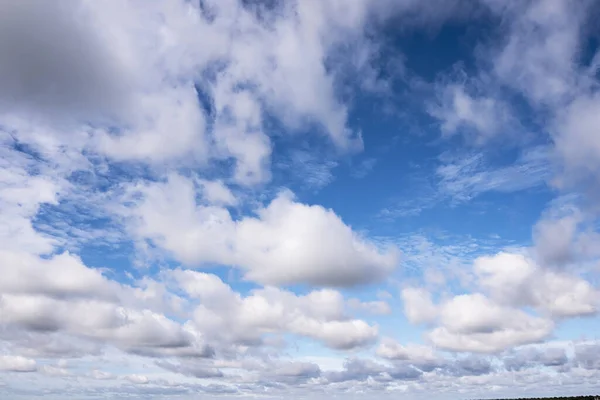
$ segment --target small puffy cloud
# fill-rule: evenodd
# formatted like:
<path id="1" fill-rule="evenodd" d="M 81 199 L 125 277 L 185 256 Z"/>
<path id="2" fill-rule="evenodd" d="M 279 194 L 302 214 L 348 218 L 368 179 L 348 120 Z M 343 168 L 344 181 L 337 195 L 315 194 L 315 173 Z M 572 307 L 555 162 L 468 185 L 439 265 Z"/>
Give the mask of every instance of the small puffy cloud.
<path id="1" fill-rule="evenodd" d="M 510 128 L 516 123 L 509 107 L 503 102 L 495 97 L 474 96 L 467 92 L 464 85 L 452 84 L 442 89 L 441 101 L 439 105 L 428 107 L 429 114 L 441 121 L 441 131 L 445 134 L 452 134 L 462 130 L 474 132 L 475 142 L 482 143 Z"/>
<path id="2" fill-rule="evenodd" d="M 173 174 L 167 182 L 139 187 L 135 192 L 144 197 L 137 205 L 124 211 L 129 216 L 131 229 L 141 238 L 149 239 L 158 246 L 170 252 L 179 260 L 189 265 L 199 265 L 213 263 L 236 266 L 243 270 L 247 279 L 266 284 L 282 284 L 305 283 L 320 285 L 345 286 L 367 283 L 382 279 L 394 270 L 398 263 L 398 250 L 393 247 L 381 247 L 356 233 L 332 211 L 316 205 L 306 205 L 295 201 L 289 192 L 280 193 L 268 206 L 256 209 L 256 217 L 247 216 L 235 222 L 226 208 L 198 205 L 195 200 L 195 190 L 190 180 Z"/>
<path id="3" fill-rule="evenodd" d="M 120 285 L 105 278 L 100 271 L 85 266 L 78 257 L 68 253 L 59 254 L 45 259 L 23 252 L 0 250 L 0 274 L 4 277 L 0 282 L 0 293 L 23 294 L 41 294 L 56 298 L 64 297 L 79 298 L 97 298 L 109 300 L 116 300 Z"/>
<path id="4" fill-rule="evenodd" d="M 428 339 L 437 347 L 453 351 L 466 351 L 484 353 L 494 353 L 515 346 L 542 341 L 550 335 L 554 327 L 552 321 L 538 317 L 532 316 L 518 309 L 502 306 L 477 293 L 468 295 L 460 295 L 451 299 L 440 306 L 440 325 L 427 334 Z"/>
<path id="5" fill-rule="evenodd" d="M 135 384 L 148 384 L 150 380 L 146 376 L 138 374 L 129 374 L 131 375 L 127 375 L 123 376 L 123 379 Z"/>
<path id="6" fill-rule="evenodd" d="M 272 365 L 267 365 L 261 374 L 264 380 L 272 382 L 276 382 L 291 385 L 297 385 L 320 377 L 322 373 L 321 369 L 316 363 L 297 361 L 282 361 L 273 362 Z"/>
<path id="7" fill-rule="evenodd" d="M 433 348 L 428 346 L 411 344 L 405 346 L 390 338 L 383 338 L 379 346 L 376 351 L 377 355 L 383 358 L 390 360 L 422 361 L 431 361 L 439 359 Z"/>
<path id="8" fill-rule="evenodd" d="M 98 369 L 94 369 L 89 373 L 89 377 L 90 377 L 97 380 L 108 380 L 115 379 L 114 375 L 108 372 L 99 370 Z"/>
<path id="9" fill-rule="evenodd" d="M 569 275 L 565 272 L 557 272 L 539 267 L 533 260 L 522 254 L 500 253 L 490 257 L 481 257 L 475 260 L 474 267 L 481 287 L 487 291 L 496 301 L 515 306 L 531 306 L 537 308 L 540 312 L 544 312 L 556 317 L 572 317 L 593 314 L 597 312 L 600 299 L 600 293 L 587 280 Z"/>
<path id="10" fill-rule="evenodd" d="M 409 321 L 414 324 L 429 323 L 435 320 L 438 315 L 438 309 L 431 299 L 431 295 L 427 290 L 420 288 L 406 288 L 401 291 L 401 296 L 403 301 L 405 314 Z"/>
<path id="11" fill-rule="evenodd" d="M 35 360 L 26 358 L 21 356 L 4 355 L 0 355 L 0 371 L 9 372 L 33 372 L 37 370 L 37 364 Z"/>

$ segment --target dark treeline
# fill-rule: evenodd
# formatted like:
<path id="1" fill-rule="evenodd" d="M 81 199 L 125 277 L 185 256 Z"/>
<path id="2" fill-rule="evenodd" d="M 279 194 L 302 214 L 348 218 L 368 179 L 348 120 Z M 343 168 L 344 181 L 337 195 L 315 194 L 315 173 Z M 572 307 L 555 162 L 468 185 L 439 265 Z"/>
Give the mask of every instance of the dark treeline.
<path id="1" fill-rule="evenodd" d="M 586 396 L 569 396 L 547 397 L 526 397 L 506 399 L 486 399 L 489 400 L 552 400 L 550 399 L 559 400 L 600 400 L 600 395 L 590 395 Z M 478 398 L 474 400 L 479 400 Z"/>

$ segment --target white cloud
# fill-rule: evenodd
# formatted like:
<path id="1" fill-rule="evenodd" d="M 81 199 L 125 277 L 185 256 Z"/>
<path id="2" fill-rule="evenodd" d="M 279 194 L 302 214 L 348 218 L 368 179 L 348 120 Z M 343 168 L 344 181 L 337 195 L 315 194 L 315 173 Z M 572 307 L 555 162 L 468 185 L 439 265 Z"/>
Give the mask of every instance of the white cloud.
<path id="1" fill-rule="evenodd" d="M 532 260 L 521 254 L 500 253 L 494 256 L 478 258 L 473 265 L 479 280 L 481 287 L 488 291 L 496 301 L 519 307 L 530 306 L 537 308 L 541 312 L 546 312 L 555 317 L 573 317 L 597 313 L 600 300 L 600 294 L 588 281 L 568 274 L 564 272 L 558 272 L 538 267 Z"/>
<path id="2" fill-rule="evenodd" d="M 42 254 L 50 251 L 57 242 L 54 238 L 39 234 L 33 227 L 32 220 L 43 204 L 58 204 L 59 193 L 64 191 L 67 185 L 63 179 L 54 175 L 46 175 L 30 176 L 28 171 L 36 165 L 35 160 L 13 151 L 7 149 L 6 147 L 13 145 L 13 140 L 5 131 L 0 131 L 0 155 L 0 211 L 4 222 L 0 228 L 0 248 L 8 250 L 22 249 L 35 254 Z"/>
<path id="3" fill-rule="evenodd" d="M 146 376 L 138 374 L 130 374 L 132 375 L 127 375 L 123 377 L 126 381 L 127 380 L 132 383 L 137 384 L 145 384 L 149 383 L 149 379 Z"/>
<path id="4" fill-rule="evenodd" d="M 436 354 L 434 349 L 428 346 L 411 344 L 405 346 L 390 338 L 383 338 L 376 352 L 377 355 L 388 360 L 395 360 L 410 361 L 416 363 L 417 365 L 424 362 L 434 362 L 440 360 L 440 357 Z"/>
<path id="5" fill-rule="evenodd" d="M 592 90 L 595 94 L 587 95 L 583 94 L 565 107 L 557 111 L 558 116 L 554 132 L 556 152 L 562 161 L 564 169 L 563 174 L 557 181 L 559 186 L 568 189 L 572 189 L 575 183 L 583 186 L 583 192 L 596 198 L 598 194 L 597 180 L 598 176 L 598 158 L 600 154 L 600 141 L 597 134 L 597 128 L 599 121 L 597 111 L 600 106 L 600 97 L 597 84 Z"/>
<path id="6" fill-rule="evenodd" d="M 428 333 L 428 338 L 436 347 L 454 351 L 466 351 L 486 353 L 493 353 L 515 346 L 542 341 L 550 335 L 554 327 L 552 321 L 530 315 L 521 310 L 496 304 L 481 294 L 458 295 L 442 305 L 440 312 L 440 326 Z"/>
<path id="7" fill-rule="evenodd" d="M 344 314 L 344 298 L 339 292 L 328 289 L 311 292 L 303 296 L 298 296 L 291 292 L 271 287 L 255 290 L 244 298 L 214 275 L 188 270 L 177 270 L 172 273 L 172 278 L 192 297 L 201 301 L 194 311 L 193 321 L 195 328 L 210 340 L 246 344 L 261 344 L 265 336 L 271 334 L 282 334 L 287 332 L 317 340 L 332 348 L 345 349 L 363 346 L 372 342 L 377 337 L 378 329 L 361 320 L 353 319 Z"/>
<path id="8" fill-rule="evenodd" d="M 208 144 L 205 135 L 205 119 L 197 99 L 198 94 L 192 84 L 183 87 L 166 89 L 157 94 L 146 96 L 138 101 L 138 105 L 146 113 L 136 117 L 131 129 L 124 129 L 118 136 L 101 130 L 97 130 L 93 132 L 92 146 L 98 151 L 109 156 L 117 161 L 144 161 L 150 163 L 170 162 L 182 158 L 189 158 L 198 163 L 204 163 L 208 157 Z"/>
<path id="9" fill-rule="evenodd" d="M 489 164 L 482 153 L 457 157 L 449 162 L 445 162 L 435 171 L 440 179 L 438 186 L 442 194 L 451 196 L 455 201 L 468 201 L 481 194 L 488 192 L 508 193 L 543 186 L 550 177 L 550 165 L 548 148 L 540 147 L 524 151 L 516 162 L 508 165 L 500 166 L 493 166 Z"/>
<path id="10" fill-rule="evenodd" d="M 401 291 L 401 295 L 404 305 L 404 311 L 407 318 L 410 322 L 415 324 L 428 323 L 434 321 L 438 315 L 438 310 L 436 306 L 433 302 L 430 294 L 427 290 L 419 288 L 406 288 Z"/>
<path id="11" fill-rule="evenodd" d="M 347 126 L 348 107 L 340 101 L 336 86 L 336 70 L 325 67 L 328 55 L 337 47 L 354 39 L 358 52 L 370 43 L 363 39 L 370 12 L 367 1 L 356 1 L 341 14 L 337 2 L 295 2 L 278 5 L 267 23 L 253 8 L 238 1 L 192 3 L 176 0 L 141 7 L 139 1 L 91 3 L 79 1 L 72 5 L 62 1 L 40 7 L 30 0 L 22 2 L 10 1 L 3 5 L 3 38 L 19 38 L 18 49 L 6 40 L 0 41 L 0 50 L 5 56 L 0 66 L 0 85 L 3 89 L 5 109 L 27 116 L 38 115 L 42 124 L 68 123 L 68 133 L 81 128 L 88 132 L 78 145 L 121 161 L 138 160 L 153 164 L 175 163 L 202 166 L 209 159 L 232 159 L 235 164 L 234 181 L 248 185 L 268 181 L 271 146 L 263 121 L 267 115 L 278 118 L 288 130 L 302 130 L 314 124 L 339 148 L 349 150 L 362 147 L 361 139 Z M 69 134 L 53 135 L 65 147 L 74 145 Z M 54 51 L 48 52 L 45 43 L 52 43 Z M 202 102 L 208 103 L 211 110 L 204 110 Z M 16 131 L 21 139 L 33 140 Z M 84 125 L 94 122 L 93 130 Z"/>
<path id="12" fill-rule="evenodd" d="M 475 143 L 484 143 L 493 137 L 506 131 L 513 129 L 516 123 L 509 107 L 494 97 L 474 96 L 467 93 L 465 85 L 455 84 L 444 87 L 440 105 L 428 107 L 430 114 L 441 121 L 441 132 L 448 135 L 462 131 L 475 132 Z"/>
<path id="13" fill-rule="evenodd" d="M 237 200 L 235 196 L 231 191 L 222 181 L 218 180 L 214 181 L 200 180 L 199 182 L 202 187 L 202 194 L 209 204 L 232 206 L 237 204 Z"/>
<path id="14" fill-rule="evenodd" d="M 578 226 L 582 221 L 582 216 L 579 212 L 574 214 L 557 219 L 543 219 L 539 221 L 534 228 L 533 233 L 535 244 L 535 250 L 540 261 L 548 266 L 563 266 L 572 261 L 575 257 L 575 250 L 573 247 L 573 243 L 578 230 Z"/>
<path id="15" fill-rule="evenodd" d="M 11 372 L 33 372 L 37 370 L 37 364 L 35 360 L 25 358 L 21 356 L 1 355 L 0 358 L 0 371 Z"/>
<path id="16" fill-rule="evenodd" d="M 494 71 L 500 79 L 526 95 L 535 103 L 557 103 L 573 92 L 579 89 L 574 74 L 576 70 L 576 59 L 581 27 L 589 2 L 576 9 L 571 8 L 567 2 L 557 1 L 536 1 L 526 5 L 520 5 L 509 10 L 513 17 L 507 40 L 494 61 Z"/>
<path id="17" fill-rule="evenodd" d="M 113 374 L 103 371 L 96 369 L 95 369 L 91 371 L 89 375 L 94 379 L 101 380 L 106 380 L 113 379 L 115 378 Z"/>
<path id="18" fill-rule="evenodd" d="M 138 187 L 136 192 L 144 197 L 137 205 L 124 211 L 132 217 L 130 225 L 138 237 L 149 239 L 158 246 L 170 252 L 179 260 L 189 265 L 201 265 L 205 263 L 213 263 L 237 266 L 243 270 L 247 279 L 269 284 L 287 284 L 301 282 L 322 285 L 346 286 L 375 281 L 383 278 L 394 270 L 398 262 L 398 252 L 394 247 L 382 248 L 357 234 L 332 211 L 316 205 L 309 206 L 296 202 L 290 192 L 280 193 L 269 205 L 255 211 L 257 217 L 245 217 L 235 222 L 226 209 L 214 206 L 204 206 L 196 204 L 194 187 L 190 181 L 180 176 L 172 175 L 167 182 Z"/>
<path id="19" fill-rule="evenodd" d="M 600 294 L 588 281 L 566 273 L 542 268 L 524 254 L 510 253 L 500 253 L 494 256 L 482 256 L 474 260 L 475 286 L 487 294 L 475 293 L 457 295 L 447 299 L 436 305 L 432 302 L 430 293 L 423 289 L 413 288 L 405 289 L 402 294 L 405 304 L 405 312 L 409 321 L 416 324 L 425 322 L 438 324 L 426 336 L 433 345 L 446 350 L 488 353 L 494 353 L 520 345 L 540 342 L 549 337 L 555 327 L 552 318 L 557 319 L 594 315 L 598 310 Z M 394 343 L 383 343 L 379 350 L 380 355 L 390 357 L 406 353 L 405 349 Z M 521 308 L 532 308 L 543 316 L 537 316 Z"/>
<path id="20" fill-rule="evenodd" d="M 393 87 L 379 80 L 372 61 L 382 56 L 373 23 L 392 17 L 395 25 L 412 28 L 439 23 L 450 15 L 471 16 L 471 6 L 463 2 L 303 1 L 279 2 L 263 7 L 236 0 L 170 1 L 117 0 L 40 3 L 29 0 L 7 0 L 0 5 L 0 251 L 0 385 L 7 396 L 163 398 L 223 394 L 299 397 L 404 393 L 418 397 L 430 392 L 477 395 L 516 386 L 551 388 L 559 370 L 563 389 L 598 381 L 597 344 L 576 344 L 573 354 L 560 348 L 510 352 L 508 358 L 466 355 L 443 357 L 433 347 L 382 340 L 375 353 L 386 361 L 349 358 L 339 370 L 297 360 L 297 353 L 334 349 L 332 365 L 341 364 L 343 351 L 367 351 L 378 339 L 380 316 L 395 311 L 386 301 L 361 301 L 331 289 L 316 290 L 312 286 L 352 286 L 379 281 L 395 273 L 399 251 L 361 234 L 331 209 L 303 203 L 285 189 L 271 201 L 273 186 L 260 186 L 276 175 L 269 164 L 280 142 L 304 142 L 291 167 L 312 187 L 332 183 L 336 156 L 362 148 L 362 136 L 349 124 L 353 86 L 368 90 Z M 585 214 L 572 219 L 543 220 L 535 229 L 536 259 L 513 253 L 477 259 L 474 272 L 455 261 L 467 246 L 443 250 L 455 257 L 428 257 L 427 279 L 441 287 L 457 276 L 470 293 L 433 301 L 430 291 L 406 286 L 401 295 L 409 322 L 434 325 L 425 338 L 444 351 L 492 353 L 548 338 L 557 319 L 595 314 L 599 301 L 597 288 L 571 270 L 545 269 L 550 263 L 571 265 L 595 256 L 596 237 Z M 535 110 L 548 111 L 546 125 L 564 169 L 560 187 L 595 181 L 598 150 L 595 136 L 597 97 L 592 68 L 574 67 L 585 8 L 576 9 L 559 2 L 532 2 L 522 5 L 493 5 L 494 12 L 502 13 L 510 37 L 490 52 L 496 61 L 486 75 L 524 94 Z M 516 164 L 495 168 L 476 156 L 439 168 L 440 192 L 463 201 L 487 191 L 509 192 L 537 186 L 547 181 L 550 158 L 546 147 L 523 152 Z M 498 136 L 514 123 L 510 103 L 492 91 L 448 86 L 436 114 L 446 132 L 476 130 L 488 138 Z M 101 247 L 102 255 L 78 247 L 84 239 L 95 251 L 108 242 L 131 239 L 155 253 L 195 267 L 234 266 L 248 282 L 238 282 L 235 269 L 226 282 L 216 275 L 184 269 L 169 270 L 171 259 L 149 260 L 147 269 L 119 268 L 111 261 L 124 246 Z M 311 154 L 315 132 L 333 144 L 323 160 Z M 105 220 L 126 226 L 107 233 L 101 228 Z M 415 260 L 432 251 L 417 244 Z M 372 168 L 372 158 L 366 158 L 357 175 Z M 374 314 L 366 321 L 351 315 L 356 311 Z M 107 269 L 87 267 L 88 257 Z M 289 291 L 270 285 L 290 285 Z"/>
<path id="21" fill-rule="evenodd" d="M 21 252 L 0 251 L 0 270 L 3 277 L 0 287 L 0 293 L 27 294 L 43 294 L 53 297 L 101 298 L 109 300 L 117 300 L 116 294 L 119 285 L 104 278 L 98 270 L 87 268 L 78 257 L 67 253 L 59 254 L 47 259 L 42 259 L 34 255 Z"/>

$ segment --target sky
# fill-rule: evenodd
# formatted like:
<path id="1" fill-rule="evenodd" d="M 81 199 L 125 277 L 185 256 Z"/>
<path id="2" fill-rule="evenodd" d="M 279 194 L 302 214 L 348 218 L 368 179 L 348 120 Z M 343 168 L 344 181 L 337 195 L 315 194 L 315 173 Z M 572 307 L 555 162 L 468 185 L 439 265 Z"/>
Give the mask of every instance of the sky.
<path id="1" fill-rule="evenodd" d="M 234 399 L 247 397 L 273 399 L 439 399 L 553 396 L 600 393 L 600 47 L 600 2 L 584 0 L 155 0 L 1 0 L 0 11 L 0 397 L 15 399 Z"/>

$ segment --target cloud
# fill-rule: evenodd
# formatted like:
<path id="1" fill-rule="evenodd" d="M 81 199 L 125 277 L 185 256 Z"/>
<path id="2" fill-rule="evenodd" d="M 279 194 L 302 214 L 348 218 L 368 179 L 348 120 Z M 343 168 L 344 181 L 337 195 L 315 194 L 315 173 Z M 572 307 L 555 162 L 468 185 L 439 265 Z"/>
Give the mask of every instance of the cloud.
<path id="1" fill-rule="evenodd" d="M 291 333 L 320 341 L 327 346 L 337 349 L 349 349 L 367 345 L 376 339 L 378 332 L 377 327 L 371 326 L 364 321 L 350 318 L 344 313 L 344 300 L 339 292 L 328 289 L 313 291 L 303 296 L 297 296 L 291 292 L 271 287 L 253 291 L 250 295 L 243 297 L 214 275 L 187 270 L 177 270 L 172 273 L 173 279 L 191 296 L 201 302 L 193 312 L 193 321 L 195 328 L 210 340 L 251 345 L 263 344 L 263 337 L 268 334 Z"/>
<path id="2" fill-rule="evenodd" d="M 195 338 L 192 333 L 163 314 L 149 309 L 153 308 L 169 310 L 169 306 L 155 298 L 153 293 L 145 289 L 123 285 L 104 277 L 99 271 L 85 266 L 78 258 L 66 253 L 43 259 L 33 255 L 3 251 L 1 255 L 5 279 L 0 287 L 0 323 L 7 334 L 15 330 L 14 342 L 21 351 L 46 356 L 76 356 L 80 350 L 93 355 L 95 346 L 86 344 L 84 340 L 115 346 L 129 352 L 156 356 L 181 355 L 210 356 L 205 344 Z M 63 338 L 52 333 L 71 335 L 77 338 L 67 341 Z M 166 296 L 166 304 L 174 298 Z"/>
<path id="3" fill-rule="evenodd" d="M 202 187 L 202 194 L 209 204 L 231 206 L 237 205 L 237 200 L 235 196 L 227 186 L 223 182 L 218 180 L 214 181 L 200 180 L 199 182 Z"/>
<path id="4" fill-rule="evenodd" d="M 439 359 L 432 348 L 424 345 L 410 345 L 404 346 L 390 338 L 383 338 L 377 350 L 377 355 L 388 360 L 404 360 L 416 362 L 423 361 L 433 361 Z"/>
<path id="5" fill-rule="evenodd" d="M 40 117 L 68 119 L 72 113 L 81 118 L 91 118 L 102 112 L 108 115 L 118 114 L 119 108 L 127 106 L 128 88 L 133 77 L 127 69 L 124 61 L 110 49 L 99 31 L 92 28 L 98 23 L 83 2 L 73 4 L 63 1 L 41 5 L 29 0 L 4 2 L 2 6 L 2 18 L 0 34 L 0 52 L 3 56 L 0 65 L 0 83 L 1 91 L 0 106 L 4 112 L 15 112 Z"/>
<path id="6" fill-rule="evenodd" d="M 281 192 L 270 204 L 255 211 L 256 217 L 245 217 L 235 222 L 226 209 L 213 206 L 196 205 L 194 185 L 184 177 L 172 175 L 165 183 L 149 184 L 137 187 L 135 193 L 142 197 L 135 206 L 125 209 L 125 215 L 129 217 L 131 230 L 140 238 L 150 240 L 156 245 L 170 252 L 175 258 L 188 265 L 200 265 L 210 263 L 238 266 L 244 272 L 247 279 L 267 284 L 309 283 L 319 285 L 348 286 L 380 280 L 394 270 L 398 262 L 398 252 L 394 247 L 382 248 L 357 234 L 332 211 L 316 205 L 307 205 L 296 202 L 290 192 Z"/>
<path id="7" fill-rule="evenodd" d="M 572 317 L 590 315 L 597 313 L 600 299 L 600 294 L 588 281 L 568 274 L 540 268 L 530 259 L 523 255 L 506 253 L 501 253 L 491 257 L 482 257 L 477 259 L 474 264 L 474 268 L 482 287 L 487 290 L 496 301 L 518 307 L 529 306 L 535 307 L 541 312 L 545 312 L 555 317 Z"/>
<path id="8" fill-rule="evenodd" d="M 509 32 L 496 57 L 493 72 L 507 84 L 522 92 L 535 103 L 555 103 L 560 101 L 573 92 L 579 90 L 577 81 L 573 79 L 576 72 L 576 57 L 581 28 L 589 3 L 582 4 L 582 8 L 570 9 L 566 3 L 535 1 L 530 4 L 507 8 L 507 13 L 513 17 Z"/>
<path id="9" fill-rule="evenodd" d="M 322 373 L 321 368 L 315 363 L 296 361 L 287 361 L 281 360 L 266 366 L 266 368 L 261 373 L 262 379 L 266 382 L 281 383 L 289 385 L 297 385 L 305 383 L 320 377 Z"/>
<path id="10" fill-rule="evenodd" d="M 548 337 L 554 328 L 552 321 L 538 317 L 532 316 L 520 310 L 499 305 L 482 295 L 477 293 L 466 295 L 459 295 L 449 300 L 441 306 L 440 315 L 441 325 L 428 333 L 428 338 L 436 347 L 454 351 L 466 351 L 486 353 L 494 353 L 512 347 L 525 344 L 539 342 Z"/>
<path id="11" fill-rule="evenodd" d="M 80 1 L 68 5 L 63 1 L 41 7 L 30 1 L 21 2 L 9 1 L 3 5 L 3 38 L 17 38 L 19 47 L 6 40 L 0 41 L 0 50 L 4 55 L 0 70 L 4 121 L 24 143 L 36 146 L 43 142 L 43 138 L 26 135 L 17 116 L 34 117 L 41 127 L 60 127 L 58 131 L 47 130 L 47 136 L 61 146 L 107 156 L 116 161 L 140 161 L 158 166 L 170 165 L 205 166 L 208 160 L 232 160 L 233 180 L 246 186 L 270 180 L 271 133 L 266 130 L 266 120 L 276 118 L 287 131 L 304 131 L 314 127 L 344 152 L 362 148 L 362 138 L 348 126 L 348 108 L 339 95 L 337 69 L 328 68 L 331 53 L 353 40 L 357 52 L 368 54 L 369 41 L 364 38 L 364 29 L 371 19 L 368 1 L 357 1 L 342 14 L 337 2 L 313 3 L 292 2 L 275 6 L 267 20 L 255 8 L 240 1 L 190 3 L 177 0 L 141 8 L 138 0 L 124 2 L 109 1 L 101 5 Z M 47 43 L 52 43 L 53 51 L 47 52 Z"/>
<path id="12" fill-rule="evenodd" d="M 405 313 L 410 322 L 416 324 L 422 323 L 437 324 L 426 336 L 433 345 L 446 350 L 488 353 L 495 353 L 516 346 L 543 341 L 551 334 L 554 328 L 553 320 L 593 315 L 597 313 L 600 298 L 597 290 L 586 280 L 566 273 L 540 267 L 526 255 L 514 253 L 500 253 L 494 256 L 482 256 L 475 259 L 473 265 L 476 288 L 483 292 L 457 295 L 443 300 L 438 304 L 434 304 L 428 291 L 424 289 L 414 288 L 403 289 L 402 296 L 405 303 Z M 404 348 L 396 344 L 384 342 L 379 349 L 380 355 L 389 358 L 408 357 Z M 535 309 L 541 316 L 526 312 L 523 308 Z"/>
<path id="13" fill-rule="evenodd" d="M 406 288 L 402 290 L 401 295 L 404 305 L 404 311 L 407 318 L 411 323 L 417 324 L 433 322 L 438 315 L 438 311 L 431 298 L 430 293 L 423 289 L 417 288 Z"/>
<path id="14" fill-rule="evenodd" d="M 104 397 L 151 398 L 228 395 L 293 398 L 387 396 L 463 395 L 512 394 L 519 390 L 565 391 L 593 386 L 599 376 L 595 341 L 544 344 L 557 323 L 570 318 L 597 315 L 599 296 L 590 271 L 597 255 L 596 211 L 591 206 L 563 216 L 544 215 L 533 231 L 534 248 L 497 252 L 498 245 L 472 240 L 446 246 L 377 236 L 386 229 L 361 218 L 369 205 L 341 204 L 326 191 L 300 200 L 284 186 L 321 188 L 334 181 L 339 160 L 374 143 L 369 123 L 361 124 L 363 106 L 373 96 L 396 103 L 397 77 L 404 86 L 411 73 L 408 53 L 388 61 L 387 50 L 412 34 L 432 33 L 446 21 L 501 17 L 501 27 L 476 47 L 476 76 L 438 88 L 437 104 L 424 110 L 440 121 L 442 134 L 473 134 L 482 151 L 533 120 L 535 141 L 519 140 L 514 164 L 466 151 L 442 155 L 434 176 L 437 184 L 412 211 L 450 199 L 464 203 L 486 192 L 508 193 L 553 184 L 562 190 L 580 190 L 591 200 L 597 198 L 597 55 L 586 65 L 579 65 L 590 1 L 575 9 L 560 2 L 446 2 L 345 0 L 265 2 L 226 0 L 149 2 L 130 0 L 36 2 L 9 0 L 0 4 L 0 239 L 0 386 L 7 397 L 88 398 Z M 378 340 L 380 331 L 390 332 L 385 315 L 403 312 L 410 323 L 426 325 L 425 345 Z M 373 301 L 346 288 L 382 282 L 401 288 L 402 308 L 392 298 Z M 374 171 L 372 153 L 350 175 L 359 179 Z M 398 271 L 399 251 L 394 242 L 406 251 L 409 271 Z M 287 170 L 278 161 L 289 156 Z"/>
<path id="15" fill-rule="evenodd" d="M 409 366 L 388 367 L 370 360 L 358 359 L 348 359 L 344 364 L 344 369 L 341 371 L 336 371 L 325 374 L 325 378 L 330 382 L 335 382 L 335 383 L 351 381 L 363 381 L 372 378 L 378 381 L 384 381 L 389 379 L 398 380 L 411 380 L 419 378 L 422 374 L 421 371 Z"/>
<path id="16" fill-rule="evenodd" d="M 123 377 L 126 381 L 127 380 L 132 383 L 137 384 L 145 384 L 149 383 L 149 379 L 146 376 L 138 374 L 130 374 L 132 375 L 127 375 Z"/>
<path id="17" fill-rule="evenodd" d="M 598 356 L 600 352 L 600 347 L 597 343 L 595 344 L 584 344 L 578 344 L 575 348 L 575 362 L 577 366 L 590 370 L 600 370 L 600 364 Z"/>
<path id="18" fill-rule="evenodd" d="M 479 153 L 447 162 L 437 168 L 436 174 L 440 178 L 438 185 L 440 191 L 454 200 L 462 202 L 470 200 L 479 195 L 488 192 L 509 193 L 528 189 L 544 185 L 550 177 L 550 167 L 548 151 L 544 146 L 524 151 L 515 163 L 505 166 L 496 167 L 488 165 L 483 155 Z"/>
<path id="19" fill-rule="evenodd" d="M 568 363 L 568 358 L 564 348 L 556 347 L 545 347 L 540 349 L 530 348 L 520 349 L 513 354 L 503 360 L 505 368 L 510 371 L 519 370 L 530 368 L 540 365 L 551 367 L 555 367 L 562 366 Z"/>
<path id="20" fill-rule="evenodd" d="M 33 372 L 37 370 L 37 364 L 35 360 L 24 358 L 26 357 L 18 356 L 2 355 L 0 358 L 0 370 L 6 372 Z"/>
<path id="21" fill-rule="evenodd" d="M 592 90 L 593 94 L 580 96 L 567 106 L 560 110 L 555 129 L 555 140 L 556 152 L 562 161 L 563 173 L 557 180 L 559 187 L 570 189 L 582 187 L 584 193 L 594 199 L 598 196 L 598 157 L 600 150 L 600 143 L 597 137 L 595 128 L 598 123 L 598 117 L 596 111 L 600 105 L 600 98 L 597 85 Z"/>
<path id="22" fill-rule="evenodd" d="M 68 253 L 59 254 L 47 259 L 42 259 L 34 255 L 21 252 L 0 251 L 0 269 L 4 278 L 0 284 L 0 293 L 9 294 L 41 294 L 56 298 L 66 297 L 71 298 L 99 298 L 113 301 L 117 299 L 116 293 L 119 285 L 103 277 L 100 271 L 88 268 L 84 265 L 79 258 Z"/>
<path id="23" fill-rule="evenodd" d="M 192 346 L 192 337 L 178 325 L 162 315 L 145 310 L 141 311 L 127 309 L 117 305 L 95 300 L 59 300 L 37 296 L 15 295 L 3 294 L 0 307 L 2 311 L 1 323 L 18 327 L 36 332 L 48 332 L 63 331 L 94 340 L 107 341 L 119 347 L 133 351 L 145 348 L 168 349 L 183 349 Z"/>
<path id="24" fill-rule="evenodd" d="M 167 361 L 157 361 L 156 365 L 167 370 L 178 373 L 188 376 L 199 378 L 218 378 L 223 376 L 223 373 L 217 369 L 204 367 L 195 363 L 188 361 L 184 363 L 176 364 L 171 363 Z"/>
<path id="25" fill-rule="evenodd" d="M 435 370 L 440 371 L 452 365 L 452 361 L 445 358 L 435 349 L 431 346 L 412 344 L 402 345 L 392 338 L 383 337 L 376 351 L 377 356 L 391 361 L 396 365 L 411 366 L 423 372 L 431 372 Z"/>
<path id="26" fill-rule="evenodd" d="M 582 221 L 582 216 L 575 213 L 574 215 L 568 216 L 558 219 L 543 219 L 538 222 L 534 228 L 533 233 L 535 244 L 535 250 L 541 262 L 549 266 L 559 266 L 567 264 L 575 259 L 577 253 L 573 247 L 573 242 L 579 225 Z"/>
<path id="27" fill-rule="evenodd" d="M 441 98 L 441 104 L 429 107 L 429 114 L 441 121 L 441 132 L 446 135 L 451 135 L 461 131 L 475 132 L 475 143 L 483 143 L 507 130 L 514 129 L 516 122 L 509 107 L 501 101 L 493 97 L 478 96 L 467 93 L 467 88 L 460 84 L 451 84 L 443 88 Z"/>

